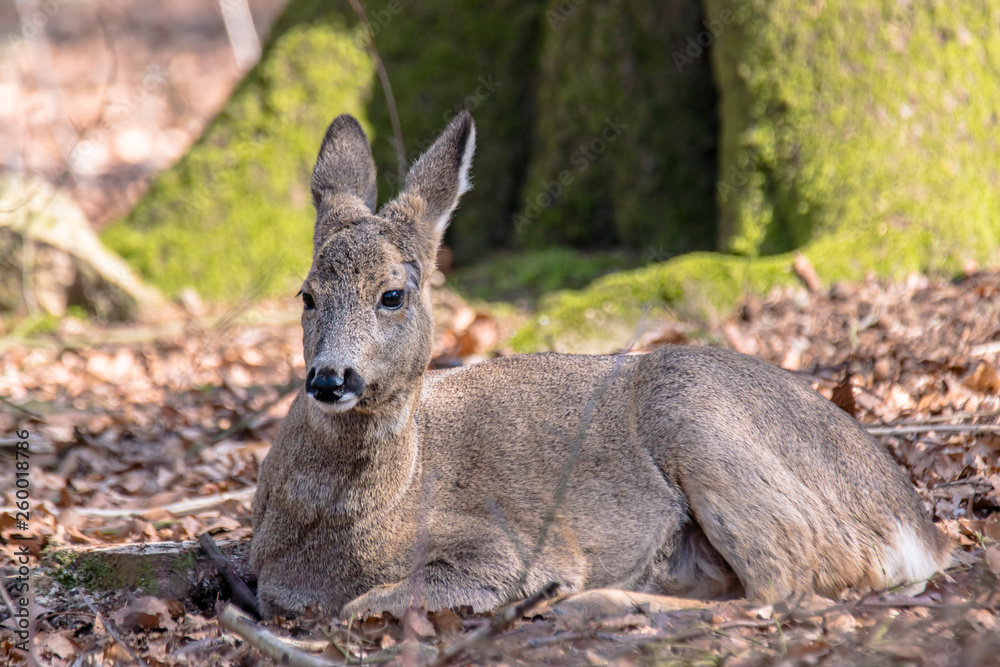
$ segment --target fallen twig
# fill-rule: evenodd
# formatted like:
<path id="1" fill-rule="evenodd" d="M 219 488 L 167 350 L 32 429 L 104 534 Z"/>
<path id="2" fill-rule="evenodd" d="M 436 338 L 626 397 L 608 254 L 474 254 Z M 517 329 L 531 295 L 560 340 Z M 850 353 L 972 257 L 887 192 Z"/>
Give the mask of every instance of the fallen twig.
<path id="1" fill-rule="evenodd" d="M 0 402 L 39 421 L 45 421 L 43 416 L 39 414 L 13 402 L 4 396 L 0 396 Z"/>
<path id="2" fill-rule="evenodd" d="M 194 641 L 182 647 L 175 650 L 170 654 L 172 658 L 179 658 L 203 651 L 208 652 L 226 646 L 232 648 L 236 642 L 235 638 L 229 635 L 225 635 L 220 637 L 210 637 Z"/>
<path id="3" fill-rule="evenodd" d="M 823 291 L 823 285 L 817 273 L 810 260 L 805 255 L 798 251 L 796 251 L 793 263 L 793 269 L 796 274 L 802 281 L 810 292 L 817 293 Z"/>
<path id="4" fill-rule="evenodd" d="M 769 619 L 761 620 L 738 619 L 715 625 L 708 625 L 700 624 L 671 635 L 649 638 L 654 642 L 673 643 L 685 641 L 702 635 L 734 628 L 743 628 L 766 629 L 779 626 L 780 621 Z"/>
<path id="5" fill-rule="evenodd" d="M 148 667 L 148 665 L 138 656 L 130 645 L 124 641 L 114 628 L 99 612 L 84 592 L 78 590 L 77 592 L 97 619 L 99 619 L 107 631 L 111 636 L 129 655 L 134 660 L 142 667 Z"/>
<path id="6" fill-rule="evenodd" d="M 153 509 L 162 509 L 177 517 L 185 516 L 199 512 L 214 509 L 226 502 L 233 500 L 244 502 L 252 500 L 257 487 L 240 490 L 175 503 L 158 508 L 130 508 L 108 509 L 75 507 L 71 510 L 79 515 L 108 518 L 116 518 L 138 516 Z"/>
<path id="7" fill-rule="evenodd" d="M 283 665 L 289 665 L 293 667 L 334 667 L 336 663 L 304 652 L 287 645 L 277 637 L 260 626 L 233 605 L 226 603 L 218 614 L 218 620 L 220 627 L 238 636 L 257 649 L 263 654 Z"/>
<path id="8" fill-rule="evenodd" d="M 942 415 L 932 416 L 922 419 L 901 420 L 879 425 L 885 427 L 916 426 L 921 426 L 931 424 L 938 424 L 958 422 L 963 422 L 992 417 L 1000 416 L 1000 410 L 985 410 L 987 411 L 966 412 L 948 415 Z"/>
<path id="9" fill-rule="evenodd" d="M 8 593 L 4 584 L 0 581 L 0 596 L 8 609 L 10 613 L 10 618 L 15 618 L 16 609 Z"/>
<path id="10" fill-rule="evenodd" d="M 301 383 L 293 374 L 290 380 L 278 388 L 278 394 L 273 398 L 257 409 L 244 414 L 237 422 L 228 428 L 217 433 L 208 440 L 194 445 L 184 455 L 184 459 L 191 459 L 199 453 L 206 447 L 213 445 L 249 427 L 256 418 L 267 411 L 299 387 Z"/>
<path id="11" fill-rule="evenodd" d="M 433 663 L 431 667 L 443 667 L 452 663 L 465 654 L 499 636 L 517 620 L 527 614 L 539 605 L 555 596 L 559 587 L 559 582 L 551 582 L 546 587 L 517 604 L 507 607 L 499 612 L 488 625 L 474 632 L 463 639 L 444 648 Z"/>
<path id="12" fill-rule="evenodd" d="M 233 601 L 246 611 L 259 618 L 260 614 L 257 603 L 257 599 L 237 572 L 233 564 L 221 551 L 209 533 L 205 532 L 199 536 L 198 541 L 201 546 L 219 573 L 226 581 L 229 586 Z"/>
<path id="13" fill-rule="evenodd" d="M 972 434 L 979 433 L 1000 433 L 1000 424 L 934 424 L 928 423 L 920 425 L 898 426 L 866 426 L 868 432 L 872 435 L 880 435 L 884 436 L 914 434 L 931 432 L 946 433 Z"/>

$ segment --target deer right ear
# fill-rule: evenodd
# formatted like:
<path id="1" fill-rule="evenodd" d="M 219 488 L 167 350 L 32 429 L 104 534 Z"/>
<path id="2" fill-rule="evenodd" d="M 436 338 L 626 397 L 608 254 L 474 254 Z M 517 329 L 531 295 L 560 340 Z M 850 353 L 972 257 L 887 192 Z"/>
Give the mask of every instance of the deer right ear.
<path id="1" fill-rule="evenodd" d="M 468 111 L 463 110 L 453 119 L 434 143 L 417 161 L 410 170 L 406 178 L 404 187 L 398 198 L 384 206 L 382 213 L 392 215 L 398 214 L 410 219 L 418 228 L 418 238 L 428 256 L 433 257 L 450 219 L 458 204 L 460 197 L 471 188 L 469 173 L 475 146 L 475 125 Z"/>
<path id="2" fill-rule="evenodd" d="M 377 197 L 376 169 L 368 141 L 363 129 L 354 117 L 344 114 L 334 119 L 327 131 L 321 146 L 310 184 L 314 205 L 318 213 L 315 238 L 320 238 L 321 224 L 328 217 L 342 218 L 353 209 L 359 209 L 355 212 L 368 215 L 374 211 Z"/>

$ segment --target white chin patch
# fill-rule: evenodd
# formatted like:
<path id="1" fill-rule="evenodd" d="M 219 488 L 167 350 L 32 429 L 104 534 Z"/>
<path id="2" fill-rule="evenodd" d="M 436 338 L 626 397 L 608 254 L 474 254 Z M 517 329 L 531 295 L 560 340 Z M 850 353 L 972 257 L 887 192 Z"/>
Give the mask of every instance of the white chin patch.
<path id="1" fill-rule="evenodd" d="M 354 394 L 345 394 L 341 399 L 334 403 L 324 402 L 311 397 L 318 406 L 324 411 L 330 414 L 342 413 L 347 411 L 354 407 L 358 402 L 358 397 Z"/>

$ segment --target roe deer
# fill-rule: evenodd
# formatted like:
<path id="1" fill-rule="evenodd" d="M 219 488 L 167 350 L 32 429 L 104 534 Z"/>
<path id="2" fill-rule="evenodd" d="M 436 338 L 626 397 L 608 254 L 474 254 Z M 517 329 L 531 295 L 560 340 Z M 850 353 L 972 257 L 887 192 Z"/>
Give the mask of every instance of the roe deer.
<path id="1" fill-rule="evenodd" d="M 786 371 L 732 351 L 671 345 L 645 355 L 596 356 L 553 354 L 511 356 L 451 370 L 427 372 L 433 343 L 430 285 L 438 244 L 468 182 L 476 131 L 470 114 L 462 112 L 412 167 L 400 195 L 376 212 L 376 173 L 367 139 L 357 120 L 343 114 L 331 123 L 321 147 L 310 185 L 317 213 L 312 266 L 301 289 L 306 380 L 260 470 L 253 510 L 252 563 L 258 574 L 262 613 L 296 613 L 310 607 L 346 616 L 387 611 L 399 618 L 414 599 L 431 610 L 464 605 L 483 612 L 538 591 L 554 579 L 569 593 L 605 588 L 705 599 L 741 595 L 762 603 L 796 595 L 835 596 L 847 586 L 888 587 L 925 580 L 949 564 L 950 544 L 928 518 L 913 487 L 887 452 L 851 417 Z"/>

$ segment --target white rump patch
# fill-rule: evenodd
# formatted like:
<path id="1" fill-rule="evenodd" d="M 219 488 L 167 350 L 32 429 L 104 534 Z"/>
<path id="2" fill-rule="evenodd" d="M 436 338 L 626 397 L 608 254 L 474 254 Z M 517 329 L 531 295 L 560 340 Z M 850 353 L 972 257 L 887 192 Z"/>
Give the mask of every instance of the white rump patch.
<path id="1" fill-rule="evenodd" d="M 882 563 L 886 578 L 885 585 L 892 586 L 905 582 L 921 582 L 927 580 L 941 569 L 931 548 L 922 540 L 911 526 L 905 526 L 897 520 L 897 527 L 894 537 L 894 545 L 889 547 L 886 552 Z"/>

